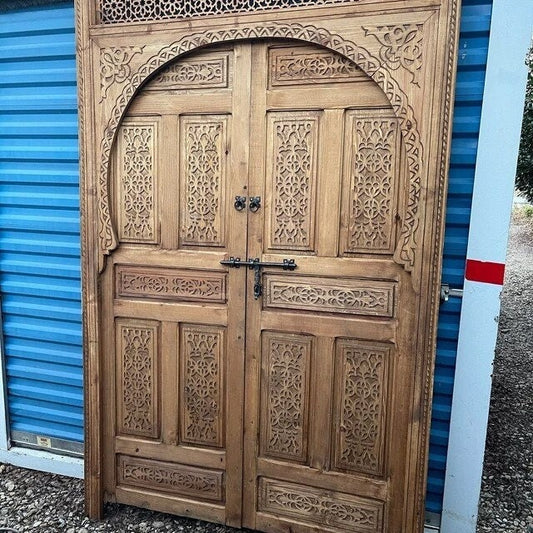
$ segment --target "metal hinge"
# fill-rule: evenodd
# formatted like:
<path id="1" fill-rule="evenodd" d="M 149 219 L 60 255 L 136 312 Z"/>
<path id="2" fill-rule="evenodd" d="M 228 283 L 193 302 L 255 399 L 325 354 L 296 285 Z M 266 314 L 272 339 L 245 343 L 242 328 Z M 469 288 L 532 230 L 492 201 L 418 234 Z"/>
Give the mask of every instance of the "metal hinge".
<path id="1" fill-rule="evenodd" d="M 441 283 L 440 298 L 441 302 L 447 302 L 450 297 L 463 298 L 463 289 L 451 288 L 449 284 L 445 283 Z"/>

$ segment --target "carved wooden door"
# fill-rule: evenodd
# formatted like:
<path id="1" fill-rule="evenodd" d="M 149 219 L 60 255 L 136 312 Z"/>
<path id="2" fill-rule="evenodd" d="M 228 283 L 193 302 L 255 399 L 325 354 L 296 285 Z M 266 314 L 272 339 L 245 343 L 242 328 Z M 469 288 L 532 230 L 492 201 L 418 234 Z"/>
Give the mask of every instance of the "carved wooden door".
<path id="1" fill-rule="evenodd" d="M 262 276 L 263 296 L 259 299 L 247 297 L 246 391 L 244 525 L 266 531 L 401 532 L 408 456 L 408 413 L 405 402 L 413 390 L 414 361 L 413 314 L 414 293 L 409 275 L 392 259 L 399 233 L 401 202 L 406 186 L 405 153 L 397 119 L 389 103 L 377 85 L 352 63 L 328 51 L 308 46 L 268 44 L 254 46 L 252 63 L 250 195 L 263 198 L 261 210 L 249 214 L 248 256 L 270 263 L 294 258 L 297 268 L 291 272 L 264 267 Z"/>

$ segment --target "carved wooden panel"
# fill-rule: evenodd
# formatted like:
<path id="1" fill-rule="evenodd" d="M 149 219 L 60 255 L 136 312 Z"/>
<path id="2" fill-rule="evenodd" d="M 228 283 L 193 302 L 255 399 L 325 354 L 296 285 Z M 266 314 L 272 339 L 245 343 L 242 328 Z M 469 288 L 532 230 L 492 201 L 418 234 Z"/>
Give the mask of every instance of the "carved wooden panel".
<path id="1" fill-rule="evenodd" d="M 205 89 L 228 88 L 230 81 L 230 54 L 226 52 L 207 54 L 205 57 L 199 57 L 192 59 L 183 59 L 173 63 L 161 71 L 146 88 L 146 90 L 172 90 L 195 89 Z"/>
<path id="2" fill-rule="evenodd" d="M 148 298 L 178 301 L 225 303 L 226 299 L 226 275 L 199 271 L 154 268 L 150 267 L 118 266 L 116 270 L 116 293 L 118 297 L 135 298 Z"/>
<path id="3" fill-rule="evenodd" d="M 117 475 L 119 484 L 137 487 L 145 487 L 152 490 L 167 492 L 186 497 L 198 498 L 213 501 L 224 501 L 224 477 L 223 472 L 174 463 L 162 462 L 121 455 L 118 456 Z"/>
<path id="4" fill-rule="evenodd" d="M 266 180 L 268 195 L 271 199 L 270 212 L 270 229 L 268 237 L 268 247 L 272 249 L 313 250 L 315 229 L 314 224 L 317 164 L 317 153 L 319 114 L 311 112 L 299 113 L 281 113 L 269 113 L 269 125 L 267 159 L 269 166 Z"/>
<path id="5" fill-rule="evenodd" d="M 283 276 L 267 274 L 263 276 L 265 289 L 264 308 L 282 308 L 300 310 L 375 316 L 390 318 L 394 316 L 394 300 L 395 288 L 393 283 L 358 279 L 349 280 L 293 276 Z"/>
<path id="6" fill-rule="evenodd" d="M 101 24 L 110 24 L 127 22 L 169 20 L 220 14 L 240 13 L 298 7 L 347 3 L 354 0 L 225 0 L 221 2 L 190 0 L 181 0 L 177 2 L 173 0 L 162 0 L 146 2 L 130 2 L 111 0 L 99 0 L 99 18 Z"/>
<path id="7" fill-rule="evenodd" d="M 221 116 L 206 115 L 181 117 L 181 164 L 182 186 L 180 206 L 181 210 L 181 222 L 180 241 L 181 245 L 198 246 L 225 246 L 225 193 L 226 177 L 228 116 Z"/>
<path id="8" fill-rule="evenodd" d="M 261 478 L 259 484 L 259 498 L 258 507 L 260 511 L 276 516 L 301 521 L 310 525 L 318 525 L 322 527 L 354 533 L 373 533 L 382 532 L 383 524 L 384 504 L 377 501 L 322 489 L 317 489 L 297 484 Z"/>
<path id="9" fill-rule="evenodd" d="M 346 115 L 346 139 L 344 155 L 344 190 L 347 197 L 345 202 L 343 218 L 348 221 L 341 239 L 344 252 L 353 253 L 393 253 L 395 245 L 395 217 L 397 206 L 397 187 L 399 180 L 399 133 L 397 120 L 387 111 L 352 111 Z"/>
<path id="10" fill-rule="evenodd" d="M 118 189 L 118 199 L 119 237 L 122 241 L 137 243 L 156 243 L 158 239 L 157 206 L 157 162 L 155 149 L 157 142 L 157 122 L 129 121 L 122 125 L 119 132 L 117 169 Z"/>
<path id="11" fill-rule="evenodd" d="M 269 81 L 271 87 L 278 87 L 294 85 L 307 85 L 313 83 L 328 83 L 351 82 L 358 80 L 369 79 L 352 61 L 336 53 L 324 50 L 318 50 L 313 47 L 293 47 L 287 48 L 273 48 L 269 50 Z"/>
<path id="12" fill-rule="evenodd" d="M 262 413 L 261 430 L 261 454 L 276 457 L 292 461 L 305 462 L 307 458 L 308 434 L 308 418 L 309 386 L 312 340 L 309 336 L 264 332 L 263 337 L 261 404 Z"/>
<path id="13" fill-rule="evenodd" d="M 223 427 L 224 415 L 224 333 L 222 328 L 197 325 L 182 325 L 181 330 L 181 360 L 182 364 L 181 381 L 181 441 L 185 443 L 216 447 L 224 447 L 224 431 Z"/>
<path id="14" fill-rule="evenodd" d="M 334 466 L 338 468 L 380 476 L 384 474 L 384 451 L 386 428 L 386 411 L 388 392 L 388 379 L 391 349 L 385 345 L 345 339 L 337 341 L 336 352 L 336 394 L 335 421 L 337 438 L 334 448 Z"/>
<path id="15" fill-rule="evenodd" d="M 160 432 L 159 422 L 158 361 L 159 326 L 157 322 L 138 322 L 125 320 L 117 322 L 116 327 L 117 365 L 117 388 L 116 392 L 117 408 L 117 425 L 119 434 L 134 435 L 158 439 Z"/>

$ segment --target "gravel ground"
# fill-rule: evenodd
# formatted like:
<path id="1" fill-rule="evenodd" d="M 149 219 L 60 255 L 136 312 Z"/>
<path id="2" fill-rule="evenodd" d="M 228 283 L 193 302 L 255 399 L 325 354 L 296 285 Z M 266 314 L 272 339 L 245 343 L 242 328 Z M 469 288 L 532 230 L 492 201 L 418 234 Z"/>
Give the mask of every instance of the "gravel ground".
<path id="1" fill-rule="evenodd" d="M 499 325 L 499 332 L 494 365 L 493 381 L 478 524 L 477 533 L 533 533 L 533 218 L 526 218 L 522 209 L 515 211 L 510 238 L 507 261 L 507 267 Z"/>
<path id="2" fill-rule="evenodd" d="M 516 216 L 512 226 L 505 288 L 503 292 L 498 341 L 496 355 L 478 527 L 478 533 L 533 533 L 533 491 L 533 324 L 533 220 L 523 216 Z M 50 533 L 128 532 L 151 533 L 177 532 L 192 533 L 230 533 L 238 530 L 221 526 L 131 507 L 114 504 L 107 505 L 104 520 L 97 522 L 89 521 L 83 514 L 83 481 L 0 464 L 0 532 L 21 533 L 27 532 Z"/>

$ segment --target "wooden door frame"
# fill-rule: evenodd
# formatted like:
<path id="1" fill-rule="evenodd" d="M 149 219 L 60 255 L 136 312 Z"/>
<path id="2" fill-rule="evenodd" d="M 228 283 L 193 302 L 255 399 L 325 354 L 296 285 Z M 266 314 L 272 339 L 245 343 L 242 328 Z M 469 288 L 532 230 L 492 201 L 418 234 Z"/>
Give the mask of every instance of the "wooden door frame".
<path id="1" fill-rule="evenodd" d="M 215 43 L 259 39 L 289 39 L 329 48 L 354 62 L 382 88 L 398 118 L 407 153 L 409 188 L 403 199 L 404 205 L 402 228 L 394 259 L 410 272 L 417 297 L 417 327 L 415 393 L 410 400 L 410 449 L 406 488 L 405 531 L 421 531 L 423 526 L 433 375 L 444 225 L 444 212 L 451 133 L 451 125 L 458 32 L 459 0 L 411 0 L 407 2 L 366 0 L 298 8 L 282 8 L 234 16 L 222 15 L 152 23 L 138 22 L 104 25 L 97 25 L 97 1 L 75 0 L 77 42 L 80 155 L 85 402 L 85 448 L 86 510 L 91 517 L 101 517 L 103 512 L 102 470 L 101 353 L 99 327 L 100 275 L 105 267 L 105 259 L 117 245 L 110 209 L 108 190 L 109 161 L 117 130 L 129 104 L 143 85 L 164 66 L 185 54 Z M 395 28 L 404 33 L 413 32 L 419 53 L 414 56 L 406 34 L 403 44 L 391 44 L 390 31 Z M 380 15 L 380 26 L 373 25 L 370 16 Z"/>

